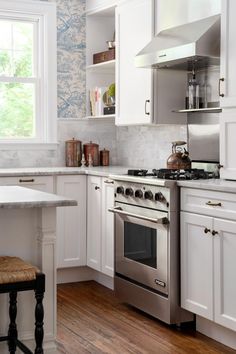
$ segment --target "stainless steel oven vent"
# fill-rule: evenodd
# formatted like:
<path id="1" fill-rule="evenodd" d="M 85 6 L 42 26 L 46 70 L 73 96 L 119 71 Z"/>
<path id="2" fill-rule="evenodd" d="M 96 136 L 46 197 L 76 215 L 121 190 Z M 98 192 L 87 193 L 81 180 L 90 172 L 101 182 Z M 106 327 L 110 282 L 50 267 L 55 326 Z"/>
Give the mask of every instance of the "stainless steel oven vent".
<path id="1" fill-rule="evenodd" d="M 135 59 L 135 63 L 136 67 L 177 69 L 188 70 L 192 70 L 193 67 L 197 69 L 211 65 L 218 65 L 220 60 L 220 14 L 206 18 L 162 31 L 139 53 L 137 55 Z"/>

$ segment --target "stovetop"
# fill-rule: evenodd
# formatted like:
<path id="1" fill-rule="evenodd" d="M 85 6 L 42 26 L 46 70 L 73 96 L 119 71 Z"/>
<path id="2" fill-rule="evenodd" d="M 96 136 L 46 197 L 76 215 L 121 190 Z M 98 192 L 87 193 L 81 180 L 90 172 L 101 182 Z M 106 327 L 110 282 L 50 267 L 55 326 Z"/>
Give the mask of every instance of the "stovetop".
<path id="1" fill-rule="evenodd" d="M 210 172 L 203 169 L 199 169 L 196 168 L 192 169 L 181 170 L 165 169 L 153 169 L 151 173 L 147 170 L 143 169 L 136 169 L 128 170 L 128 176 L 146 177 L 151 176 L 155 178 L 169 180 L 189 180 L 210 179 L 219 177 L 217 176 L 216 176 L 214 172 Z"/>

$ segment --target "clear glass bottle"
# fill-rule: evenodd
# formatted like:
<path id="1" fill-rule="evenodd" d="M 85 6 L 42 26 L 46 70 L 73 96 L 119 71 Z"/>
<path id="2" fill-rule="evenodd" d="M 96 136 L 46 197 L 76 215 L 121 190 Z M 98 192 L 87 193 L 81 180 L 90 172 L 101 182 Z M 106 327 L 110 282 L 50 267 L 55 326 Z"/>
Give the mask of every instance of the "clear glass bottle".
<path id="1" fill-rule="evenodd" d="M 196 79 L 195 71 L 193 71 L 192 76 L 193 77 L 189 80 L 188 87 L 188 101 L 189 109 L 198 109 L 199 107 L 199 85 Z"/>

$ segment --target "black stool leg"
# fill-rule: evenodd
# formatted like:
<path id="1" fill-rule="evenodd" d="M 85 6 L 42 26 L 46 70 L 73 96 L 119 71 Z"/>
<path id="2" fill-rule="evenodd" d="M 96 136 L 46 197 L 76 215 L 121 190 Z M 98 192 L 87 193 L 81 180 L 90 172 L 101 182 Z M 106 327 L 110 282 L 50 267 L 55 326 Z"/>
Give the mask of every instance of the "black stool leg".
<path id="1" fill-rule="evenodd" d="M 9 326 L 8 335 L 9 338 L 8 343 L 9 353 L 11 354 L 15 354 L 16 350 L 16 343 L 18 335 L 17 330 L 16 322 L 17 308 L 17 292 L 10 292 L 9 295 L 10 301 L 9 312 L 10 322 Z"/>
<path id="2" fill-rule="evenodd" d="M 44 313 L 43 302 L 45 287 L 45 278 L 44 274 L 41 274 L 37 276 L 37 286 L 35 292 L 36 303 L 35 312 L 35 339 L 36 345 L 35 354 L 42 354 L 44 353 L 43 348 L 43 342 L 44 332 L 43 325 Z"/>

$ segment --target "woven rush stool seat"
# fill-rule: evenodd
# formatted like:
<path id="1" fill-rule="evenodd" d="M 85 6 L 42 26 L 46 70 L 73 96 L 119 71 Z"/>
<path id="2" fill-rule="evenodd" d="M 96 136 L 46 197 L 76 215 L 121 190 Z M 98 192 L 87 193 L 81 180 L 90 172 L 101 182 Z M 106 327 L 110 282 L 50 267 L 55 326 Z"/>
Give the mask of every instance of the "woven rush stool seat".
<path id="1" fill-rule="evenodd" d="M 0 293 L 9 293 L 9 312 L 10 322 L 7 336 L 0 337 L 0 342 L 7 341 L 8 343 L 8 349 L 10 354 L 15 354 L 18 347 L 24 354 L 33 354 L 33 352 L 24 344 L 18 339 L 18 335 L 16 322 L 17 310 L 17 292 L 22 291 L 34 290 L 36 302 L 35 311 L 35 339 L 36 345 L 34 354 L 43 354 L 43 338 L 44 334 L 43 325 L 44 312 L 43 305 L 43 300 L 45 289 L 45 275 L 40 272 L 38 268 L 17 257 L 4 256 L 0 256 Z"/>

